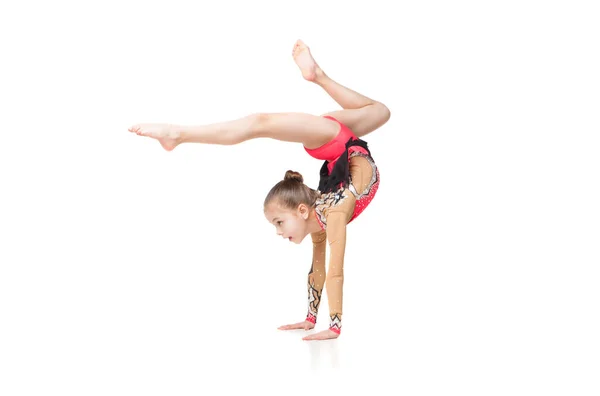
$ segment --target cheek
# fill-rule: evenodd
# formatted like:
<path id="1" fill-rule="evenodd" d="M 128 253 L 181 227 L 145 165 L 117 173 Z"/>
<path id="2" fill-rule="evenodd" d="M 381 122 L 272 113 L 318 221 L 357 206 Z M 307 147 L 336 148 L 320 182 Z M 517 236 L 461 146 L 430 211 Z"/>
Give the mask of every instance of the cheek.
<path id="1" fill-rule="evenodd" d="M 296 221 L 289 223 L 290 229 L 291 230 L 292 230 L 296 233 L 300 231 L 302 229 L 302 225 L 301 222 L 297 221 Z"/>
<path id="2" fill-rule="evenodd" d="M 289 233 L 295 230 L 294 224 L 292 222 L 288 222 L 284 225 L 283 229 L 284 229 L 286 233 Z"/>

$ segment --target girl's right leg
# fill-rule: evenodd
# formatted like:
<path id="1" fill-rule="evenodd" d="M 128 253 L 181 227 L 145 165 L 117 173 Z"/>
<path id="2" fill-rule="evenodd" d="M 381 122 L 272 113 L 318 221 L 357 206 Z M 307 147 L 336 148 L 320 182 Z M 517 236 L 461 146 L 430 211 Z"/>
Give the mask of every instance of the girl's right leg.
<path id="1" fill-rule="evenodd" d="M 293 58 L 300 69 L 305 79 L 318 85 L 326 91 L 344 110 L 335 111 L 325 114 L 333 117 L 347 126 L 359 137 L 363 136 L 375 130 L 387 122 L 390 117 L 390 112 L 388 108 L 381 103 L 340 84 L 332 79 L 321 69 L 312 56 L 309 47 L 299 39 L 295 45 L 293 51 Z"/>
<path id="2" fill-rule="evenodd" d="M 269 138 L 282 141 L 300 143 L 310 150 L 319 147 L 333 139 L 339 133 L 339 124 L 333 120 L 311 114 L 295 112 L 286 113 L 264 113 L 252 114 L 238 119 L 204 125 L 195 125 L 191 126 L 156 123 L 138 124 L 131 126 L 128 130 L 139 135 L 153 138 L 159 141 L 163 148 L 170 151 L 182 143 L 197 143 L 227 145 L 235 145 L 251 139 L 262 138 Z"/>

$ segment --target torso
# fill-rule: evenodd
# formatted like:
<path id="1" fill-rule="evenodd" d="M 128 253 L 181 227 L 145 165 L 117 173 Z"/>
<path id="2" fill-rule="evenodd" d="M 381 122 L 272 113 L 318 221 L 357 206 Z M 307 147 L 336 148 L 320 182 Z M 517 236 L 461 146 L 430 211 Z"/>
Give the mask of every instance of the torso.
<path id="1" fill-rule="evenodd" d="M 368 151 L 362 146 L 351 146 L 347 148 L 346 144 L 350 140 L 359 140 L 349 128 L 332 117 L 324 116 L 336 122 L 341 126 L 339 132 L 333 139 L 319 147 L 312 149 L 304 147 L 307 153 L 316 159 L 326 161 L 328 174 L 330 174 L 340 156 L 348 150 L 348 162 L 350 177 L 350 185 L 346 187 L 341 187 L 326 193 L 322 193 L 314 211 L 322 231 L 327 228 L 327 215 L 333 211 L 340 211 L 347 212 L 347 221 L 350 222 L 362 212 L 377 190 L 379 182 L 379 172 Z M 352 175 L 353 171 L 358 171 L 364 180 L 352 182 Z M 357 189 L 361 194 L 356 194 Z"/>

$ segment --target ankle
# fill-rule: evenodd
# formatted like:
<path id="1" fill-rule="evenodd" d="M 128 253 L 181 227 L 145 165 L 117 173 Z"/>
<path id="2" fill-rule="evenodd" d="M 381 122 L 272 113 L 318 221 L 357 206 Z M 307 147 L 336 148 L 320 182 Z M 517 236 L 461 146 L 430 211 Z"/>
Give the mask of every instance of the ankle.
<path id="1" fill-rule="evenodd" d="M 330 79 L 329 78 L 325 73 L 323 70 L 318 67 L 317 67 L 315 71 L 315 78 L 313 82 L 320 86 L 327 84 Z"/>
<path id="2" fill-rule="evenodd" d="M 184 142 L 185 132 L 184 134 L 184 129 L 182 126 L 171 124 L 169 124 L 169 128 L 168 135 L 169 138 L 175 140 L 177 144 Z"/>

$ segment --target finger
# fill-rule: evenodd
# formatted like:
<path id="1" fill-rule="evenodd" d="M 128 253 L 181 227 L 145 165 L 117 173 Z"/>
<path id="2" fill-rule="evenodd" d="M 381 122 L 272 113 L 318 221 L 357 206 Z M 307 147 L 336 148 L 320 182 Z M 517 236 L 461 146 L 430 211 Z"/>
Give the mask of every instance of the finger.
<path id="1" fill-rule="evenodd" d="M 289 330 L 301 328 L 296 324 L 292 324 L 290 325 L 286 325 L 279 327 L 279 329 L 284 330 Z"/>

